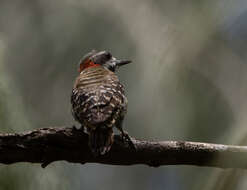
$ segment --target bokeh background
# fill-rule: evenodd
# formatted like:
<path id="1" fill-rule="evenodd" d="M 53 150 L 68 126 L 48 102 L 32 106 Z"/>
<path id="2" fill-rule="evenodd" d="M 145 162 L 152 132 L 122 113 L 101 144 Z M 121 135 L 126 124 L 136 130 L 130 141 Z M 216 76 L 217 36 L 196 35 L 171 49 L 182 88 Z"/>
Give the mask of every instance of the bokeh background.
<path id="1" fill-rule="evenodd" d="M 121 69 L 118 74 L 126 89 L 129 102 L 128 112 L 125 122 L 125 129 L 135 138 L 150 140 L 184 140 L 228 144 L 247 144 L 245 134 L 247 134 L 246 123 L 247 104 L 245 100 L 247 95 L 247 56 L 246 52 L 247 42 L 247 2 L 243 0 L 171 1 L 127 0 L 123 1 L 109 0 L 96 1 L 92 0 L 35 0 L 31 1 L 17 0 L 0 0 L 0 132 L 21 132 L 42 127 L 71 125 L 75 123 L 70 112 L 70 93 L 77 71 L 78 61 L 84 54 L 93 49 L 110 51 L 115 57 L 131 59 L 134 63 Z M 20 163 L 8 166 L 0 165 L 0 190 L 13 190 L 74 189 L 107 189 L 178 190 L 205 189 L 247 189 L 246 172 L 237 170 L 224 170 L 191 166 L 166 166 L 155 168 L 140 165 L 136 166 L 114 166 L 95 164 L 80 165 L 63 162 L 56 162 L 43 169 L 38 164 Z"/>

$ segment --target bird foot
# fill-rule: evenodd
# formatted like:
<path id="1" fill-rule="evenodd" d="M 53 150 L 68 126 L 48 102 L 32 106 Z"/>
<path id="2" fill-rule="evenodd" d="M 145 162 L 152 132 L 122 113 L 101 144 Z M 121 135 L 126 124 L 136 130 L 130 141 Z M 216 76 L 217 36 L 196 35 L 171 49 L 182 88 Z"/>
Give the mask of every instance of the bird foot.
<path id="1" fill-rule="evenodd" d="M 130 147 L 134 149 L 135 151 L 136 149 L 136 148 L 132 140 L 131 139 L 131 138 L 126 131 L 122 131 L 121 134 L 122 140 L 124 143 L 126 139 Z"/>

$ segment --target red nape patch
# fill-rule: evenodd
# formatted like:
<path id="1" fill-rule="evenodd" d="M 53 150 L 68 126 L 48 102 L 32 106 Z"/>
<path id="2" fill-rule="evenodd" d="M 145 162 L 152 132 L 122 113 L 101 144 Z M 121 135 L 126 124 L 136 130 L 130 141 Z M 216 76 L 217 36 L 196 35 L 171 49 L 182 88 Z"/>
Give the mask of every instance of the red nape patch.
<path id="1" fill-rule="evenodd" d="M 86 61 L 80 64 L 80 68 L 77 70 L 80 72 L 87 68 L 100 66 L 100 64 L 96 64 L 90 60 L 86 60 Z"/>

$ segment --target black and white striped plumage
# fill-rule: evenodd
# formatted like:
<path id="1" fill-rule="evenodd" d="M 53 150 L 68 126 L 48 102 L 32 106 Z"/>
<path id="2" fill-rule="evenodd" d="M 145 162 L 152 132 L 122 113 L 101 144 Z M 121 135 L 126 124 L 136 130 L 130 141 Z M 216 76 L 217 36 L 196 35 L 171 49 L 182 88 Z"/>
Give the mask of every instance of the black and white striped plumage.
<path id="1" fill-rule="evenodd" d="M 72 109 L 72 113 L 76 121 L 82 124 L 82 126 L 86 128 L 89 134 L 89 145 L 92 151 L 96 155 L 102 155 L 109 151 L 113 142 L 113 127 L 115 126 L 125 135 L 124 131 L 122 129 L 122 122 L 126 113 L 127 109 L 127 99 L 124 94 L 124 88 L 120 83 L 118 78 L 116 74 L 109 69 L 104 65 L 107 61 L 107 59 L 101 59 L 103 60 L 101 64 L 97 63 L 98 65 L 93 65 L 82 69 L 80 73 L 75 82 L 72 92 L 71 99 Z M 83 60 L 81 64 L 85 64 L 93 60 L 93 57 L 88 56 Z"/>

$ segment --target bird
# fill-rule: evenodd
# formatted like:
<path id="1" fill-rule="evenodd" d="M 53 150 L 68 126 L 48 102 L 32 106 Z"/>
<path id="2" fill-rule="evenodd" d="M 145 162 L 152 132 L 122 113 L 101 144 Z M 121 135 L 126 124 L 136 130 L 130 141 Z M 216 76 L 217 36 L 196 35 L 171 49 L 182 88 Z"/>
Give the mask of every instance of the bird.
<path id="1" fill-rule="evenodd" d="M 94 156 L 103 155 L 110 151 L 111 148 L 114 141 L 114 137 L 113 128 L 116 127 L 120 132 L 123 140 L 127 140 L 130 145 L 134 147 L 133 143 L 127 132 L 123 130 L 123 122 L 125 115 L 127 112 L 127 99 L 125 95 L 124 87 L 120 82 L 116 74 L 119 67 L 131 63 L 131 60 L 120 60 L 113 57 L 111 53 L 107 51 L 100 51 L 92 50 L 84 56 L 79 62 L 79 66 L 78 70 L 79 74 L 74 83 L 71 96 L 72 114 L 75 120 L 80 123 L 82 128 L 89 134 L 89 139 L 88 144 Z"/>

